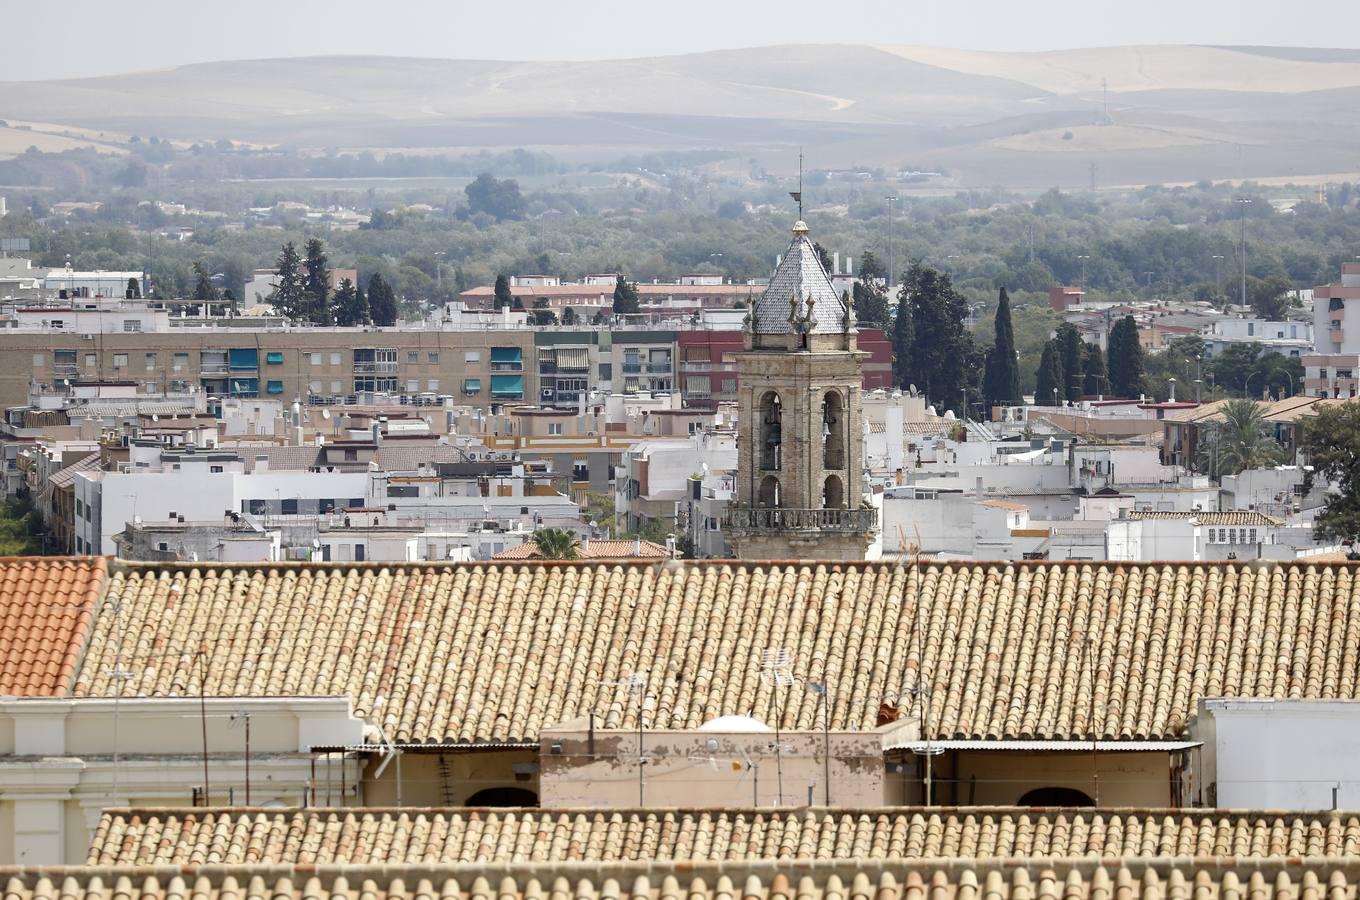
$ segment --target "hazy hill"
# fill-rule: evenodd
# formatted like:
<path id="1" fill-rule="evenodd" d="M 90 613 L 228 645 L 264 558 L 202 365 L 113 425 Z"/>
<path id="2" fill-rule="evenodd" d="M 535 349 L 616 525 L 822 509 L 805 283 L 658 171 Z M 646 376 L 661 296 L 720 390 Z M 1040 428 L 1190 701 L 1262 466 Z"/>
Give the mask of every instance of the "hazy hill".
<path id="1" fill-rule="evenodd" d="M 1103 183 L 1345 173 L 1360 169 L 1354 150 L 1360 126 L 1349 113 L 1360 90 L 1360 52 L 1287 48 L 1123 47 L 1026 54 L 983 53 L 918 47 L 819 45 L 767 47 L 666 57 L 590 62 L 529 62 L 335 57 L 214 63 L 91 79 L 0 84 L 0 117 L 105 132 L 203 140 L 223 138 L 313 148 L 470 150 L 523 146 L 575 157 L 606 157 L 652 149 L 715 148 L 754 156 L 783 167 L 802 144 L 816 166 L 907 165 L 947 169 L 960 184 L 1086 184 L 1093 162 Z M 21 142 L 0 140 L 0 153 Z"/>

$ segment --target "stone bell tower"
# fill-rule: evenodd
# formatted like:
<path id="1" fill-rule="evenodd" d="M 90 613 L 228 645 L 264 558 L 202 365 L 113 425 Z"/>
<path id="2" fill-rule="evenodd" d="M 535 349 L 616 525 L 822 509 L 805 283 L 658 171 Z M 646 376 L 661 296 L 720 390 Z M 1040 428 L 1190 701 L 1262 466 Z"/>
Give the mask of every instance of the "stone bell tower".
<path id="1" fill-rule="evenodd" d="M 735 556 L 746 559 L 862 559 L 877 523 L 877 510 L 863 505 L 862 412 L 862 363 L 867 354 L 858 350 L 853 307 L 838 297 L 809 237 L 805 222 L 795 223 L 792 241 L 766 291 L 749 306 L 744 325 L 744 351 L 736 356 L 739 379 L 738 485 L 724 525 Z"/>

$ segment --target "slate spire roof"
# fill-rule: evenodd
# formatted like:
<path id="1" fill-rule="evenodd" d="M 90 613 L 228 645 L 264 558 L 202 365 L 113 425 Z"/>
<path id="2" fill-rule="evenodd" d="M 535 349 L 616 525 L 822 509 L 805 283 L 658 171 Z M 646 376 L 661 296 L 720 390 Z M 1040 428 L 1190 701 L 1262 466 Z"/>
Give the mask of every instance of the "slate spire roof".
<path id="1" fill-rule="evenodd" d="M 766 290 L 755 302 L 752 329 L 759 334 L 785 334 L 800 328 L 793 319 L 804 321 L 807 333 L 820 334 L 843 333 L 846 329 L 846 305 L 841 301 L 808 235 L 807 225 L 799 220 L 793 227 L 793 238 Z"/>

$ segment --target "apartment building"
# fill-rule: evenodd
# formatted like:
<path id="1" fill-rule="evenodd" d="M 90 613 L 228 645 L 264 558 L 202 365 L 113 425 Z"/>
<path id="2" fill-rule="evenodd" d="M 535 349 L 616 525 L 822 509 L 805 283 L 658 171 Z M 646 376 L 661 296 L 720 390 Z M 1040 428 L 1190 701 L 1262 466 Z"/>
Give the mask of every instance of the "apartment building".
<path id="1" fill-rule="evenodd" d="M 1344 398 L 1355 397 L 1360 386 L 1356 373 L 1360 365 L 1360 263 L 1347 263 L 1342 266 L 1341 282 L 1315 287 L 1313 294 L 1313 352 L 1303 357 L 1305 373 L 1304 392 L 1313 397 Z"/>

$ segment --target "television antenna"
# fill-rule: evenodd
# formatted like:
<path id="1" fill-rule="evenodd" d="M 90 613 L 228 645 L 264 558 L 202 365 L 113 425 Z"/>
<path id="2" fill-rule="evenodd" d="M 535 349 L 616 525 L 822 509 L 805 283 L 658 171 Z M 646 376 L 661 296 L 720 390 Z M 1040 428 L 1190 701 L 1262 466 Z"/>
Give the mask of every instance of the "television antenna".
<path id="1" fill-rule="evenodd" d="M 764 682 L 771 685 L 775 703 L 775 746 L 778 805 L 783 806 L 782 754 L 781 723 L 783 711 L 780 701 L 779 689 L 789 687 L 797 682 L 792 670 L 792 660 L 786 648 L 778 647 L 770 647 L 762 651 L 761 662 L 762 668 L 761 677 Z"/>
<path id="2" fill-rule="evenodd" d="M 798 220 L 803 221 L 803 154 L 802 149 L 800 146 L 799 158 L 798 190 L 789 192 L 789 196 L 798 204 Z"/>
<path id="3" fill-rule="evenodd" d="M 648 673 L 640 671 L 634 671 L 624 678 L 617 680 L 598 680 L 593 683 L 597 685 L 618 688 L 626 688 L 629 695 L 637 694 L 637 755 L 638 777 L 638 803 L 640 808 L 644 805 L 645 773 L 646 758 L 644 753 L 643 708 L 648 680 Z"/>

